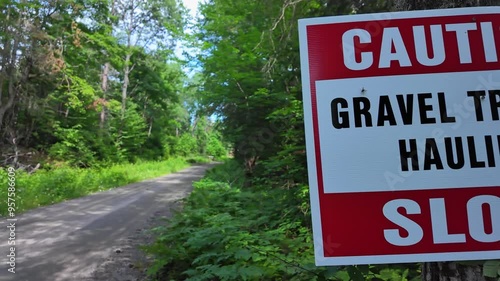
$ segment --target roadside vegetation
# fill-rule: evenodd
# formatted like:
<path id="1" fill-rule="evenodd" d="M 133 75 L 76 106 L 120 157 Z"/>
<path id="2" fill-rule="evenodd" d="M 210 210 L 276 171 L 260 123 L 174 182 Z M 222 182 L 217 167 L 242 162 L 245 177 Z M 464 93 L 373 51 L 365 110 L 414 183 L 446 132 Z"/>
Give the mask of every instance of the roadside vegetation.
<path id="1" fill-rule="evenodd" d="M 178 157 L 162 161 L 154 161 L 131 163 L 115 164 L 110 166 L 106 166 L 89 168 L 67 167 L 50 170 L 41 170 L 31 175 L 25 172 L 18 172 L 16 175 L 16 212 L 18 213 L 31 209 L 60 202 L 66 200 L 81 197 L 92 193 L 106 190 L 147 179 L 156 177 L 178 171 L 189 166 L 188 162 L 195 162 L 208 161 L 207 157 L 184 158 Z M 0 170 L 0 186 L 7 186 L 7 170 Z M 5 216 L 7 213 L 7 205 L 5 201 L 0 204 L 0 215 Z M 7 189 L 0 189 L 0 198 L 7 198 Z"/>
<path id="2" fill-rule="evenodd" d="M 175 215 L 169 222 L 167 226 L 156 228 L 157 239 L 155 243 L 145 247 L 146 252 L 155 256 L 155 263 L 149 270 L 149 274 L 159 280 L 188 280 L 192 281 L 213 280 L 287 280 L 291 281 L 316 280 L 398 280 L 421 280 L 417 265 L 337 267 L 315 267 L 307 186 L 301 186 L 292 190 L 281 188 L 270 189 L 267 184 L 250 184 L 241 165 L 234 160 L 229 160 L 209 171 L 205 177 L 194 184 L 194 190 L 184 202 L 183 210 Z"/>

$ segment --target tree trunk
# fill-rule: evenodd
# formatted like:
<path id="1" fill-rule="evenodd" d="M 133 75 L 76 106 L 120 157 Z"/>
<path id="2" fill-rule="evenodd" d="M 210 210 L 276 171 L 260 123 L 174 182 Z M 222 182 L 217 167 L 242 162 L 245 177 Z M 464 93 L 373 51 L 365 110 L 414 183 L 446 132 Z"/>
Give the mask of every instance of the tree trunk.
<path id="1" fill-rule="evenodd" d="M 2 57 L 1 73 L 0 74 L 2 77 L 0 86 L 3 91 L 3 85 L 5 78 L 8 82 L 8 86 L 7 93 L 8 97 L 6 102 L 2 103 L 2 92 L 0 92 L 0 130 L 2 128 L 4 117 L 7 111 L 14 106 L 15 100 L 16 95 L 17 97 L 17 92 L 15 88 L 17 70 L 16 68 L 18 52 L 19 51 L 20 39 L 18 38 L 18 34 L 13 31 L 13 37 L 13 42 L 7 37 L 2 43 L 3 48 Z M 18 25 L 21 26 L 21 21 L 20 18 L 17 22 Z M 8 127 L 6 123 L 6 127 Z"/>
<path id="2" fill-rule="evenodd" d="M 104 64 L 104 66 L 103 71 L 101 79 L 102 79 L 101 84 L 101 88 L 103 92 L 103 98 L 101 106 L 100 121 L 100 125 L 101 131 L 104 129 L 106 120 L 106 104 L 107 92 L 109 88 L 109 73 L 111 69 L 111 65 L 109 61 Z M 112 17 L 116 16 L 116 12 L 115 1 L 113 0 L 111 2 L 111 9 L 110 13 L 111 17 Z M 107 21 L 110 26 L 113 26 L 111 21 L 108 17 Z M 108 35 L 112 36 L 112 32 Z"/>
<path id="3" fill-rule="evenodd" d="M 110 67 L 110 63 L 108 62 L 104 64 L 103 72 L 102 75 L 101 88 L 103 92 L 103 96 L 101 104 L 100 123 L 100 127 L 101 131 L 104 128 L 106 116 L 106 104 L 105 106 L 107 96 L 108 84 L 108 80 Z"/>
<path id="4" fill-rule="evenodd" d="M 129 78 L 130 68 L 129 63 L 130 65 L 131 54 L 127 52 L 125 60 L 124 73 L 124 78 L 122 86 L 122 121 L 123 119 L 124 121 L 126 108 L 127 94 L 129 83 Z"/>
<path id="5" fill-rule="evenodd" d="M 451 262 L 431 262 L 422 264 L 422 281 L 486 281 L 486 277 L 483 277 L 482 266 L 479 261 L 477 266 L 463 263 Z M 412 10 L 421 10 L 447 8 L 472 7 L 477 6 L 500 5 L 500 0 L 396 0 L 394 3 L 394 9 L 399 11 Z"/>
<path id="6" fill-rule="evenodd" d="M 0 102 L 0 129 L 2 128 L 3 118 L 5 114 L 14 104 L 16 93 L 14 89 L 14 82 L 12 78 L 9 82 L 8 91 L 8 99 L 6 103 L 4 104 L 1 103 L 1 99 Z"/>
<path id="7" fill-rule="evenodd" d="M 131 54 L 132 40 L 132 35 L 134 28 L 134 1 L 130 1 L 130 15 L 128 26 L 126 31 L 127 33 L 127 53 L 125 58 L 124 73 L 124 78 L 122 88 L 122 127 L 123 125 L 123 121 L 125 117 L 126 104 L 128 87 L 130 82 L 129 81 L 129 76 L 131 71 L 130 64 L 132 53 Z"/>
<path id="8" fill-rule="evenodd" d="M 151 136 L 153 124 L 153 118 L 151 118 L 150 121 L 148 132 L 148 138 Z"/>
<path id="9" fill-rule="evenodd" d="M 465 265 L 454 262 L 434 262 L 430 263 L 424 263 L 422 266 L 422 280 L 425 281 L 486 281 L 486 279 L 482 274 L 482 266 L 478 265 Z"/>
<path id="10" fill-rule="evenodd" d="M 198 117 L 195 117 L 195 119 L 193 123 L 192 128 L 191 134 L 194 138 L 195 135 L 195 131 L 198 123 Z"/>

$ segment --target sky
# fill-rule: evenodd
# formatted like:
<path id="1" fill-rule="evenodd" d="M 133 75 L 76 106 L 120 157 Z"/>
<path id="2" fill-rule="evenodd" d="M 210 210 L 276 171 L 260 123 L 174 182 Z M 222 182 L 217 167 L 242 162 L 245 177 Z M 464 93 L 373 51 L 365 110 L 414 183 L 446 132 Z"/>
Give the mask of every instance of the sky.
<path id="1" fill-rule="evenodd" d="M 199 0 L 183 0 L 183 2 L 184 6 L 190 10 L 190 15 L 194 17 L 196 15 L 197 9 L 198 4 Z"/>

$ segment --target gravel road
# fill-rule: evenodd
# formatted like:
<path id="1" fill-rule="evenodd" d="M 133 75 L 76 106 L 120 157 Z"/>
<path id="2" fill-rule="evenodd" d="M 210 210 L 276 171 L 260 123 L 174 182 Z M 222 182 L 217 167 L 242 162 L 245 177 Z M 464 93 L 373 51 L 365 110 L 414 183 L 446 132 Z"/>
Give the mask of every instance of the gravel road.
<path id="1" fill-rule="evenodd" d="M 17 217 L 16 228 L 16 257 L 15 274 L 7 272 L 9 248 L 7 241 L 9 233 L 8 224 L 5 218 L 0 218 L 0 281 L 8 280 L 19 281 L 107 281 L 144 280 L 144 270 L 147 260 L 137 248 L 138 245 L 151 240 L 151 236 L 146 229 L 162 223 L 160 218 L 170 216 L 172 208 L 179 206 L 179 200 L 185 197 L 192 189 L 192 182 L 201 178 L 207 169 L 213 167 L 215 164 L 193 166 L 177 173 L 76 199 L 58 204 L 29 211 Z"/>

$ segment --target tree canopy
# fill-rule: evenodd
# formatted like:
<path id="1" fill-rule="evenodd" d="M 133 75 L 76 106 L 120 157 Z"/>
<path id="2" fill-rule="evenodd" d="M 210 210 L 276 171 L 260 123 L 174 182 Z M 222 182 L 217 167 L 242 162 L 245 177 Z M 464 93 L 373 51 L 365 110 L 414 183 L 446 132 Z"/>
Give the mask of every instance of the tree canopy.
<path id="1" fill-rule="evenodd" d="M 186 133 L 191 134 L 195 112 L 185 110 L 190 98 L 185 87 L 189 80 L 174 52 L 176 44 L 185 38 L 183 31 L 187 21 L 186 10 L 179 0 L 74 0 L 68 1 L 2 0 L 0 16 L 2 23 L 0 27 L 0 144 L 3 164 L 29 165 L 39 161 L 61 161 L 73 165 L 85 167 L 104 162 L 133 161 L 137 159 L 158 159 L 176 153 L 177 138 Z M 214 123 L 210 120 L 202 124 L 209 134 L 213 131 Z M 189 149 L 193 154 L 206 149 L 197 146 Z"/>

